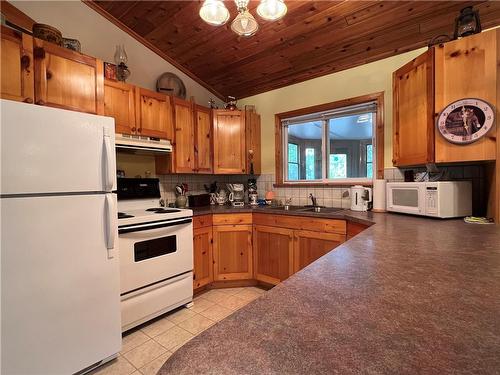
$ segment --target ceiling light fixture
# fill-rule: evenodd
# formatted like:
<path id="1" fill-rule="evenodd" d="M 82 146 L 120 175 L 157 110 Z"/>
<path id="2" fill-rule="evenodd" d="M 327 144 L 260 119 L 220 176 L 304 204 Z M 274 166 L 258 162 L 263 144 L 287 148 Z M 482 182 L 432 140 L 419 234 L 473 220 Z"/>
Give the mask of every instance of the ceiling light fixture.
<path id="1" fill-rule="evenodd" d="M 249 12 L 248 7 L 249 0 L 235 0 L 238 14 L 231 24 L 231 28 L 237 35 L 248 37 L 254 35 L 258 30 L 259 26 L 253 15 Z M 222 0 L 205 0 L 199 12 L 200 17 L 206 22 L 211 25 L 220 26 L 226 23 L 230 17 L 229 12 Z M 280 19 L 287 13 L 287 7 L 283 0 L 262 0 L 257 8 L 257 14 L 264 19 L 270 21 L 275 21 Z"/>
<path id="2" fill-rule="evenodd" d="M 287 8 L 283 0 L 261 0 L 261 2 L 257 8 L 257 14 L 262 18 L 269 21 L 275 21 L 281 19 L 287 12 Z"/>
<path id="3" fill-rule="evenodd" d="M 229 20 L 230 16 L 228 9 L 224 5 L 223 1 L 219 0 L 205 0 L 202 6 L 199 11 L 199 14 L 202 19 L 209 24 L 215 26 L 220 26 L 225 24 Z"/>

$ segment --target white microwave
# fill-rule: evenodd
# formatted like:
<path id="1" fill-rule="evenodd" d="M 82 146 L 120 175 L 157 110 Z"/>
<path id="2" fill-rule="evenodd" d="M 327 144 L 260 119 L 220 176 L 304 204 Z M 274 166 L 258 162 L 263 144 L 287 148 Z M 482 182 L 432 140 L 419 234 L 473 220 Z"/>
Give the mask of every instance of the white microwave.
<path id="1" fill-rule="evenodd" d="M 464 217 L 472 214 L 472 186 L 470 181 L 438 181 L 434 182 L 395 182 L 387 183 L 387 210 L 389 211 L 441 218 Z"/>

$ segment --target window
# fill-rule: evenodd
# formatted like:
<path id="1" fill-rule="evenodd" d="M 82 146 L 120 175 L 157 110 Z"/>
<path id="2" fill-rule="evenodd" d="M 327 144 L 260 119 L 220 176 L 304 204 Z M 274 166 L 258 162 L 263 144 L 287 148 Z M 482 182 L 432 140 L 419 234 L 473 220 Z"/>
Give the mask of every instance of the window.
<path id="1" fill-rule="evenodd" d="M 298 145 L 293 143 L 288 143 L 288 176 L 289 180 L 299 180 L 299 164 Z"/>
<path id="2" fill-rule="evenodd" d="M 374 178 L 377 159 L 375 155 L 377 151 L 375 134 L 377 115 L 382 94 L 370 95 L 365 101 L 348 100 L 354 104 L 340 106 L 333 102 L 331 108 L 325 110 L 326 105 L 319 106 L 321 110 L 301 110 L 290 112 L 294 115 L 281 114 L 276 116 L 280 119 L 277 123 L 281 146 L 285 150 L 282 161 L 277 166 L 278 183 L 368 183 Z"/>

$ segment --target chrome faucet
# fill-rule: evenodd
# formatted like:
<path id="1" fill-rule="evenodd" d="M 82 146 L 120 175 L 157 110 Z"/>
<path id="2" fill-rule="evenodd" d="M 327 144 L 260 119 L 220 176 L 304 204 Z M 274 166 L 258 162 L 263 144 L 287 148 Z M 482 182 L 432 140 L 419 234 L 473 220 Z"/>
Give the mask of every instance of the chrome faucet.
<path id="1" fill-rule="evenodd" d="M 315 207 L 317 206 L 317 201 L 316 196 L 315 198 L 311 192 L 309 195 L 309 199 L 310 198 L 312 202 L 312 206 Z"/>

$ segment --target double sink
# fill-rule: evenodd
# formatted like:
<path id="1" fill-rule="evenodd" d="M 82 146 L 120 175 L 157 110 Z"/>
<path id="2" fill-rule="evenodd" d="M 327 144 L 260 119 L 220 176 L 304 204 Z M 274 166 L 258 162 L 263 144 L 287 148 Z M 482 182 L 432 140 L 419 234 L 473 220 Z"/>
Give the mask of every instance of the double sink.
<path id="1" fill-rule="evenodd" d="M 305 205 L 307 206 L 296 206 L 288 205 L 290 206 L 284 205 L 286 206 L 281 206 L 269 207 L 270 209 L 275 210 L 287 211 L 300 212 L 306 212 L 327 213 L 331 213 L 341 211 L 345 209 L 332 207 Z"/>

